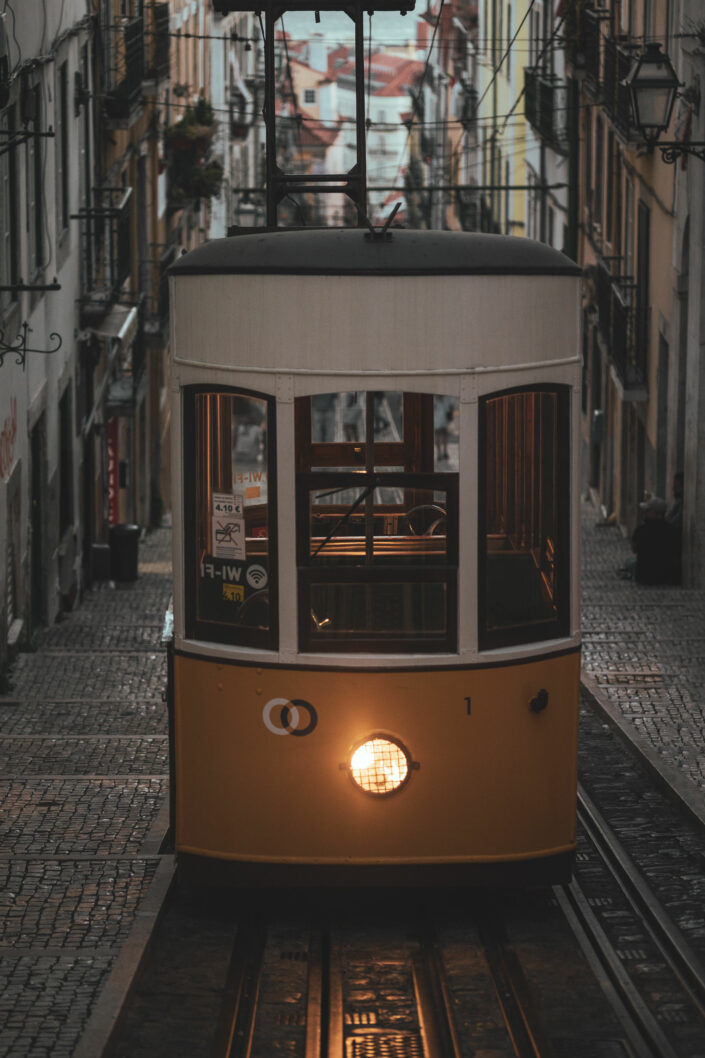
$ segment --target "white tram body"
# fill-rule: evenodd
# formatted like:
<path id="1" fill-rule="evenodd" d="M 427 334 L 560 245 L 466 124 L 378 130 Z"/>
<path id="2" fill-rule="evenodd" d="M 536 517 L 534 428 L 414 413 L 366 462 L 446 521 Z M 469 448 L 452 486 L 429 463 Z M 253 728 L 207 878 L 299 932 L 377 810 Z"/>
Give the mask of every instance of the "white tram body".
<path id="1" fill-rule="evenodd" d="M 384 239 L 352 229 L 251 234 L 213 241 L 182 257 L 171 270 L 171 365 L 174 556 L 174 627 L 170 671 L 174 840 L 182 866 L 225 865 L 235 882 L 548 881 L 569 876 L 575 844 L 579 655 L 577 496 L 580 381 L 580 269 L 563 254 L 529 240 L 467 233 L 392 231 Z"/>

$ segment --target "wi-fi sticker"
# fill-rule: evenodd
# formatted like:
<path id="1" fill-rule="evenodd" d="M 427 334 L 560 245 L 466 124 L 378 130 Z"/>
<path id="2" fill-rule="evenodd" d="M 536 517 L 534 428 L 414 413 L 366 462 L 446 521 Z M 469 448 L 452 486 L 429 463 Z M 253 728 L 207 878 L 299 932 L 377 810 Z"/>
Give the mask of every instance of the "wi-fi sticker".
<path id="1" fill-rule="evenodd" d="M 255 589 L 262 589 L 267 585 L 268 579 L 268 575 L 266 569 L 262 566 L 258 564 L 253 564 L 247 569 L 246 578 L 249 585 Z"/>

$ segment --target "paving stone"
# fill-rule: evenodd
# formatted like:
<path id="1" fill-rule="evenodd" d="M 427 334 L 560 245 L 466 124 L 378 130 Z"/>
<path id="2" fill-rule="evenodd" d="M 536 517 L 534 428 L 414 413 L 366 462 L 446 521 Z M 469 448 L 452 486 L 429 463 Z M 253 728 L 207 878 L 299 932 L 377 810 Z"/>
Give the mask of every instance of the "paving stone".
<path id="1" fill-rule="evenodd" d="M 99 732 L 105 735 L 166 735 L 168 728 L 165 703 L 159 698 L 126 702 L 118 700 L 42 702 L 33 700 L 30 705 L 11 698 L 0 699 L 0 736 L 21 735 L 43 735 L 49 732 L 55 735 L 91 735 Z"/>
<path id="2" fill-rule="evenodd" d="M 166 777 L 144 779 L 130 778 L 121 779 L 30 778 L 0 781 L 0 851 L 17 856 L 38 855 L 48 857 L 79 854 L 100 855 L 138 854 L 162 804 L 167 786 Z"/>
<path id="3" fill-rule="evenodd" d="M 58 1055 L 72 1055 L 99 994 L 104 985 L 113 962 L 111 955 L 73 955 L 38 958 L 34 956 L 17 956 L 0 951 L 0 1058 L 54 1058 Z"/>
<path id="4" fill-rule="evenodd" d="M 16 858 L 10 861 L 0 859 L 0 959 L 7 949 L 52 947 L 66 949 L 95 948 L 117 948 L 126 938 L 135 915 L 154 875 L 158 861 L 154 859 L 117 860 L 108 858 L 76 861 L 29 860 Z"/>
<path id="5" fill-rule="evenodd" d="M 582 551 L 581 588 L 584 668 L 632 726 L 635 735 L 675 767 L 700 791 L 705 790 L 705 764 L 702 760 L 705 735 L 705 592 L 676 586 L 648 587 L 618 578 L 615 571 L 631 553 L 630 543 L 615 526 L 599 526 L 597 513 L 589 502 L 582 502 Z"/>
<path id="6" fill-rule="evenodd" d="M 145 653 L 114 654 L 98 651 L 93 653 L 21 654 L 11 673 L 11 698 L 20 700 L 111 699 L 123 701 L 162 697 L 166 683 L 166 656 L 164 651 Z"/>
<path id="7" fill-rule="evenodd" d="M 0 772 L 5 777 L 40 775 L 111 775 L 134 774 L 143 775 L 168 774 L 168 740 L 166 736 L 152 737 L 114 738 L 100 736 L 89 738 L 76 738 L 58 737 L 0 739 Z"/>

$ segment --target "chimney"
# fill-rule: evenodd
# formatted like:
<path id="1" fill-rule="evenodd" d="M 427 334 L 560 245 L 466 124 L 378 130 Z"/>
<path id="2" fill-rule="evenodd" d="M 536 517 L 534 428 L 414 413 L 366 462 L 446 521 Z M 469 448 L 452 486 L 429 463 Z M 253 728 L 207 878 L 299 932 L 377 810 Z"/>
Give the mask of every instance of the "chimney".
<path id="1" fill-rule="evenodd" d="M 319 33 L 314 33 L 309 42 L 309 65 L 313 70 L 323 73 L 327 73 L 327 50 L 323 35 Z"/>

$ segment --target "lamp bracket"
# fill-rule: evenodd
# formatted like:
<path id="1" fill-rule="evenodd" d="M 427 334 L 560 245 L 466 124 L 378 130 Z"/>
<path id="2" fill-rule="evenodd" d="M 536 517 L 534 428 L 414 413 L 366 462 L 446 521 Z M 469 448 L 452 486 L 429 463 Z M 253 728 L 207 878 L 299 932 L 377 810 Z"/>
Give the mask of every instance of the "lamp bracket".
<path id="1" fill-rule="evenodd" d="M 4 331 L 0 331 L 0 368 L 4 363 L 5 357 L 10 354 L 14 354 L 18 365 L 25 367 L 26 354 L 30 352 L 46 355 L 50 355 L 58 351 L 62 345 L 62 337 L 54 331 L 49 336 L 50 341 L 56 342 L 54 348 L 46 349 L 31 348 L 27 346 L 27 336 L 33 330 L 24 320 L 21 330 L 14 342 L 5 342 L 4 337 Z"/>
<path id="2" fill-rule="evenodd" d="M 705 141 L 689 142 L 672 141 L 670 142 L 661 142 L 657 143 L 663 159 L 668 164 L 674 164 L 680 157 L 691 155 L 698 157 L 701 161 L 705 162 Z"/>

